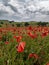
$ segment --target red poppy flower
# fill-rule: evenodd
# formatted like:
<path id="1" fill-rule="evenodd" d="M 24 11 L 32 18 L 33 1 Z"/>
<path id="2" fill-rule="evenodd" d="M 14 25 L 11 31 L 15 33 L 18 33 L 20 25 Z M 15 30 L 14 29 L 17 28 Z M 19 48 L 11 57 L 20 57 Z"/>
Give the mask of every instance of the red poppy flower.
<path id="1" fill-rule="evenodd" d="M 5 44 L 9 44 L 8 40 L 7 42 L 6 40 Z"/>
<path id="2" fill-rule="evenodd" d="M 32 58 L 33 56 L 33 54 L 31 52 L 28 57 L 28 58 Z"/>
<path id="3" fill-rule="evenodd" d="M 30 25 L 28 29 L 31 30 L 32 30 L 32 27 Z"/>
<path id="4" fill-rule="evenodd" d="M 32 33 L 30 32 L 26 33 L 31 37 L 32 37 Z"/>
<path id="5" fill-rule="evenodd" d="M 22 38 L 22 36 L 14 36 L 14 37 L 18 43 L 19 42 L 20 42 Z"/>
<path id="6" fill-rule="evenodd" d="M 33 34 L 30 32 L 28 32 L 28 34 L 31 38 L 35 39 L 33 38 L 37 38 L 37 34 Z"/>
<path id="7" fill-rule="evenodd" d="M 32 58 L 33 57 L 37 59 L 38 59 L 38 55 L 34 53 L 30 53 L 28 57 L 28 58 Z"/>
<path id="8" fill-rule="evenodd" d="M 37 38 L 37 34 L 33 34 L 32 36 L 33 40 L 35 38 Z"/>
<path id="9" fill-rule="evenodd" d="M 40 35 L 43 37 L 47 36 L 49 34 L 46 32 L 44 32 Z"/>
<path id="10" fill-rule="evenodd" d="M 45 64 L 48 65 L 49 65 L 49 63 Z"/>
<path id="11" fill-rule="evenodd" d="M 15 39 L 18 37 L 14 36 Z"/>
<path id="12" fill-rule="evenodd" d="M 17 49 L 18 52 L 23 52 L 24 50 L 24 48 L 26 44 L 25 42 L 20 42 Z"/>

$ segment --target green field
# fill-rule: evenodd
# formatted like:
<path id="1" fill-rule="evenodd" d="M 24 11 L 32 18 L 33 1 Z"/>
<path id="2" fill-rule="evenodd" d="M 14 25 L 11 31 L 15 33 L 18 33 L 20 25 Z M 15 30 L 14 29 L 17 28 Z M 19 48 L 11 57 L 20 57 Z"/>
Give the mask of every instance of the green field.
<path id="1" fill-rule="evenodd" d="M 18 22 L 20 23 L 16 22 L 4 20 L 1 20 L 0 23 L 0 65 L 49 65 L 49 23 L 45 23 L 39 22 L 41 23 L 37 22 L 20 22 L 22 23 Z"/>

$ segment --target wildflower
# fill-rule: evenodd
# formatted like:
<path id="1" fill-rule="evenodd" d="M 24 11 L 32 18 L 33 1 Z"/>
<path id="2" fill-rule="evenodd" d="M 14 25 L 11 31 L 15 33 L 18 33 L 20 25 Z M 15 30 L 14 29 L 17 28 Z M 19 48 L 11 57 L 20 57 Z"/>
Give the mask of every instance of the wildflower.
<path id="1" fill-rule="evenodd" d="M 28 58 L 32 58 L 33 57 L 37 59 L 38 59 L 38 55 L 34 53 L 30 53 L 28 57 Z"/>
<path id="2" fill-rule="evenodd" d="M 18 43 L 19 42 L 20 42 L 22 38 L 22 36 L 14 36 L 14 37 Z"/>
<path id="3" fill-rule="evenodd" d="M 40 35 L 43 37 L 47 36 L 49 34 L 46 32 L 44 32 Z"/>
<path id="4" fill-rule="evenodd" d="M 30 25 L 28 29 L 31 30 L 32 30 L 32 27 Z"/>
<path id="5" fill-rule="evenodd" d="M 6 40 L 5 44 L 9 44 L 8 40 L 7 42 Z"/>
<path id="6" fill-rule="evenodd" d="M 26 44 L 25 42 L 20 42 L 17 49 L 18 52 L 23 52 Z"/>
<path id="7" fill-rule="evenodd" d="M 49 65 L 49 63 L 45 64 L 48 65 Z"/>
<path id="8" fill-rule="evenodd" d="M 31 38 L 35 39 L 33 38 L 37 38 L 37 34 L 33 34 L 30 32 L 28 32 L 28 34 Z"/>

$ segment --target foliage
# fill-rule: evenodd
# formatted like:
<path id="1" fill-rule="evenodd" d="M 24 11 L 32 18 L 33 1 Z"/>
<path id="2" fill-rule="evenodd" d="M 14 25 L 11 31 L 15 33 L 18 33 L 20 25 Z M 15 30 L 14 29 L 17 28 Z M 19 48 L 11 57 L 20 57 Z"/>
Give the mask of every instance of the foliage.
<path id="1" fill-rule="evenodd" d="M 25 22 L 24 26 L 29 26 L 29 23 L 27 22 Z"/>
<path id="2" fill-rule="evenodd" d="M 47 22 L 38 22 L 37 25 L 41 26 L 39 25 L 44 26 L 45 26 L 49 23 Z"/>
<path id="3" fill-rule="evenodd" d="M 19 27 L 21 26 L 19 22 L 17 25 L 16 23 L 17 27 Z"/>
<path id="4" fill-rule="evenodd" d="M 6 27 L 5 28 L 6 24 L 4 24 L 4 27 L 0 27 L 0 65 L 48 65 L 49 63 L 49 27 L 45 26 L 28 26 L 28 22 L 26 26 L 27 27 L 21 27 L 21 23 L 19 27 L 19 24 L 19 23 L 15 23 L 17 24 L 18 24 L 18 28 L 17 26 L 16 28 L 14 23 L 14 28 L 13 26 L 11 27 L 12 26 Z M 9 24 L 8 22 L 7 24 Z"/>

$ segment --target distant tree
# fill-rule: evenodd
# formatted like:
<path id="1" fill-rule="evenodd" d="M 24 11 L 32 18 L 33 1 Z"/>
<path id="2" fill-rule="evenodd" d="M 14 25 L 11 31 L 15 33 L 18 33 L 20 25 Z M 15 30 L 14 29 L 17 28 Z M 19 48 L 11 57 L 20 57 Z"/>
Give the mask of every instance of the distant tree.
<path id="1" fill-rule="evenodd" d="M 0 22 L 2 25 L 3 23 L 4 22 Z"/>
<path id="2" fill-rule="evenodd" d="M 29 23 L 27 22 L 25 22 L 24 26 L 29 26 Z"/>
<path id="3" fill-rule="evenodd" d="M 13 21 L 9 21 L 9 23 L 15 22 Z"/>
<path id="4" fill-rule="evenodd" d="M 45 26 L 49 23 L 47 22 L 38 22 L 37 25 L 41 26 L 39 25 L 44 26 Z"/>
<path id="5" fill-rule="evenodd" d="M 13 23 L 11 21 L 8 23 Z"/>
<path id="6" fill-rule="evenodd" d="M 17 25 L 16 23 L 17 27 L 19 27 L 21 26 L 19 22 Z"/>

